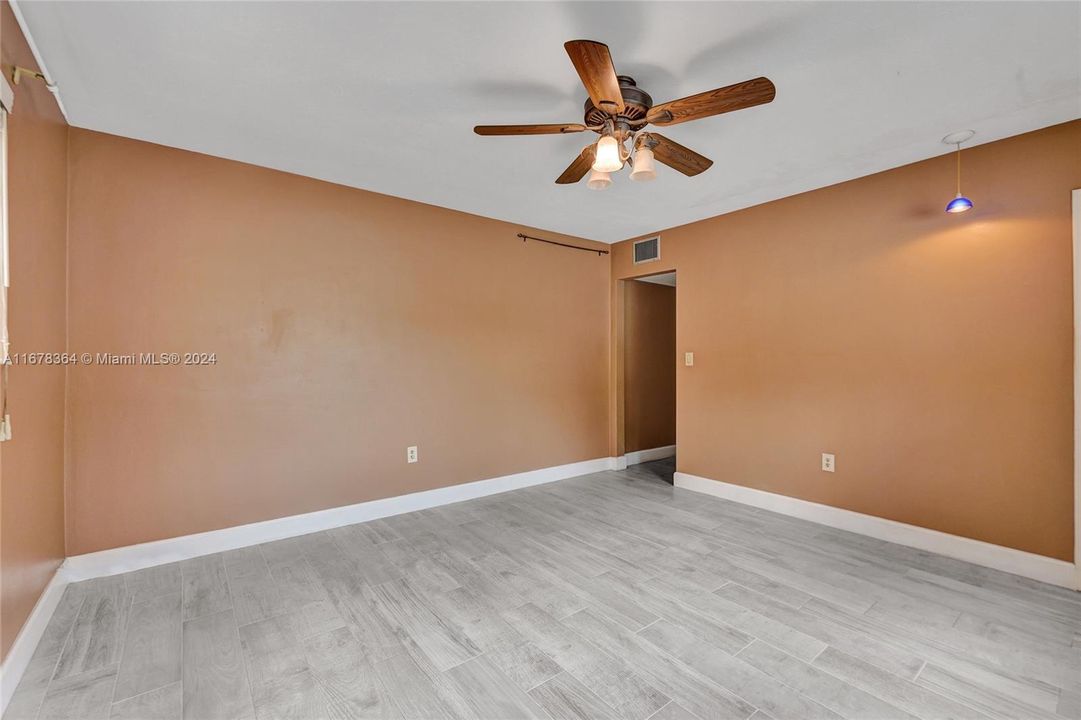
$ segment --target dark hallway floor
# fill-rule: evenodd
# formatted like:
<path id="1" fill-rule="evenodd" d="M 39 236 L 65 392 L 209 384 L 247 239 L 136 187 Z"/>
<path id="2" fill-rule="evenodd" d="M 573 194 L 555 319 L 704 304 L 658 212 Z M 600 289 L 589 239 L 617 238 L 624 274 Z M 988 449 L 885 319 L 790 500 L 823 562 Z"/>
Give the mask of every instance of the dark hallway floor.
<path id="1" fill-rule="evenodd" d="M 645 479 L 655 478 L 661 480 L 669 485 L 673 485 L 674 481 L 673 478 L 676 467 L 676 459 L 674 455 L 673 457 L 632 465 L 627 468 L 627 472 L 633 476 Z"/>

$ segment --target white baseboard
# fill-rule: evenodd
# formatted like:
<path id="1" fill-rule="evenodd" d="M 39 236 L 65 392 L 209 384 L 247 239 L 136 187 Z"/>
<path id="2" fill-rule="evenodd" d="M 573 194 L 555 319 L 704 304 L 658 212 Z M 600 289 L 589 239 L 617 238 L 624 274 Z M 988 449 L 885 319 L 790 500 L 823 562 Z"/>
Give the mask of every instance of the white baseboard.
<path id="1" fill-rule="evenodd" d="M 828 526 L 927 551 L 1066 588 L 1078 590 L 1074 564 L 1048 557 L 843 509 L 680 472 L 674 474 L 674 487 L 700 492 Z"/>
<path id="2" fill-rule="evenodd" d="M 122 573 L 162 564 L 376 519 L 463 501 L 587 474 L 617 468 L 616 458 L 608 457 L 573 463 L 371 501 L 244 525 L 69 557 L 63 566 L 69 582 Z"/>
<path id="3" fill-rule="evenodd" d="M 625 454 L 626 463 L 628 466 L 676 456 L 676 445 L 669 445 L 660 447 L 629 452 Z"/>
<path id="4" fill-rule="evenodd" d="M 22 677 L 25 672 L 51 618 L 62 597 L 69 580 L 62 565 L 57 569 L 39 597 L 34 607 L 19 632 L 0 668 L 0 716 L 5 711 Z"/>

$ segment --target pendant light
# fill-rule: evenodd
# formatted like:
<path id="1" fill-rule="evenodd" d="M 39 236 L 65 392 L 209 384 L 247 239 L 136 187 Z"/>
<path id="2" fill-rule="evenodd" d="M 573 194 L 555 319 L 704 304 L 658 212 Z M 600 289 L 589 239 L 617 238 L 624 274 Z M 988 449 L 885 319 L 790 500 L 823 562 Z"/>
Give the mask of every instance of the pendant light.
<path id="1" fill-rule="evenodd" d="M 947 135 L 942 139 L 943 143 L 956 146 L 956 172 L 957 194 L 947 205 L 945 209 L 947 213 L 955 214 L 965 212 L 973 208 L 973 202 L 961 193 L 961 144 L 972 138 L 976 132 L 969 130 L 964 130 Z"/>

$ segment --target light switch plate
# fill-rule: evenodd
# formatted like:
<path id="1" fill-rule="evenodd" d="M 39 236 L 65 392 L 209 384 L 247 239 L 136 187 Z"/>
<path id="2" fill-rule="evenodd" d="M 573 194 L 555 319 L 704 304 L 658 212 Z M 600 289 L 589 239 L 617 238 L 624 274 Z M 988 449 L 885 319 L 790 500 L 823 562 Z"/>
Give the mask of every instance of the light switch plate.
<path id="1" fill-rule="evenodd" d="M 685 366 L 690 367 L 694 365 L 694 352 L 685 352 Z"/>

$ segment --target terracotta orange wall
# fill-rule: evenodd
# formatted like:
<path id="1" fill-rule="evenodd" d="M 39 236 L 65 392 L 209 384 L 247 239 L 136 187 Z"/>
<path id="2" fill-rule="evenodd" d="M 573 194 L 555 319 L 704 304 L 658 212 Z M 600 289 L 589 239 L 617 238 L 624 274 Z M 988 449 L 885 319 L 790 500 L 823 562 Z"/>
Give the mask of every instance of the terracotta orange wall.
<path id="1" fill-rule="evenodd" d="M 64 471 L 64 370 L 62 366 L 9 367 L 8 402 L 13 428 L 13 439 L 0 444 L 0 534 L 0 654 L 6 656 L 17 634 L 51 576 L 64 557 L 63 475 Z M 10 249 L 9 330 L 12 353 L 61 352 L 65 349 L 66 199 L 67 127 L 51 95 L 38 81 L 28 80 L 15 87 L 15 113 L 9 117 L 9 235 Z M 37 68 L 7 2 L 0 2 L 0 71 L 10 79 L 12 64 Z"/>
<path id="2" fill-rule="evenodd" d="M 69 372 L 68 552 L 72 555 L 607 456 L 609 258 L 516 239 L 518 226 L 157 145 L 74 129 L 70 133 L 70 349 L 81 353 L 216 352 L 217 365 L 180 367 L 80 366 Z M 419 464 L 405 464 L 408 445 L 419 445 Z"/>
<path id="3" fill-rule="evenodd" d="M 657 284 L 633 281 L 624 283 L 625 326 L 624 331 L 625 395 L 625 422 L 626 452 L 662 447 L 674 444 L 676 419 L 675 346 L 676 288 Z"/>
<path id="4" fill-rule="evenodd" d="M 678 270 L 677 352 L 695 351 L 695 366 L 677 368 L 679 471 L 826 504 L 1066 560 L 1072 559 L 1072 391 L 1071 189 L 1081 187 L 1081 120 L 965 150 L 965 188 L 976 210 L 954 217 L 941 212 L 953 192 L 953 157 L 938 158 L 662 232 L 662 264 L 647 271 Z M 635 276 L 630 243 L 620 243 L 613 250 L 613 279 Z M 821 452 L 836 453 L 837 473 L 820 471 Z"/>

